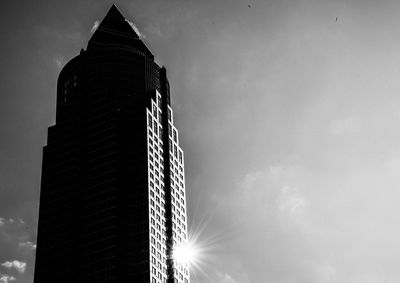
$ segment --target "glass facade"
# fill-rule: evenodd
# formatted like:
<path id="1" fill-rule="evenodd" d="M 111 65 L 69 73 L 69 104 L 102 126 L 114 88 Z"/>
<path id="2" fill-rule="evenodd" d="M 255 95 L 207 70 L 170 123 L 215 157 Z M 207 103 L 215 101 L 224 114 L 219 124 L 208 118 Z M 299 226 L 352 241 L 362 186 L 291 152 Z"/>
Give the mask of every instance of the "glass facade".
<path id="1" fill-rule="evenodd" d="M 173 123 L 173 112 L 170 104 L 169 87 L 165 69 L 158 66 L 154 61 L 154 57 L 114 5 L 110 10 L 90 40 L 87 49 L 83 50 L 64 67 L 58 79 L 56 124 L 49 128 L 47 144 L 43 151 L 42 183 L 41 188 L 37 250 L 34 283 L 59 282 L 175 282 L 189 283 L 189 268 L 187 264 L 178 262 L 172 257 L 174 249 L 188 242 L 187 229 L 183 151 L 179 145 L 178 132 Z"/>

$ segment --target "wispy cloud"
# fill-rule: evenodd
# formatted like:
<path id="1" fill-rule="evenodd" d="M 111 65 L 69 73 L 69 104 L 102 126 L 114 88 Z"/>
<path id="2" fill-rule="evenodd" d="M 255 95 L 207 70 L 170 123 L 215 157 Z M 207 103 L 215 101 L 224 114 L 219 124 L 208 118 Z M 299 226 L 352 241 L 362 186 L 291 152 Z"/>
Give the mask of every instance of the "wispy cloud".
<path id="1" fill-rule="evenodd" d="M 26 242 L 20 242 L 19 245 L 20 247 L 32 250 L 35 250 L 36 248 L 36 244 L 32 243 L 34 242 L 28 241 Z"/>
<path id="2" fill-rule="evenodd" d="M 56 57 L 55 59 L 54 57 L 54 62 L 58 70 L 59 68 L 59 70 L 63 67 L 64 63 L 64 58 L 62 57 Z"/>
<path id="3" fill-rule="evenodd" d="M 306 205 L 306 201 L 304 197 L 298 192 L 294 189 L 288 186 L 284 186 L 286 187 L 283 187 L 281 196 L 278 201 L 279 205 L 279 209 L 282 211 L 287 211 L 292 214 L 296 212 L 296 210 L 297 210 Z"/>
<path id="4" fill-rule="evenodd" d="M 141 33 L 136 25 L 132 22 L 128 20 L 126 20 L 132 28 L 137 34 L 139 37 L 140 38 L 145 38 L 145 35 Z"/>
<path id="5" fill-rule="evenodd" d="M 96 20 L 93 25 L 91 29 L 91 33 L 94 33 L 97 29 L 100 23 L 100 21 Z"/>
<path id="6" fill-rule="evenodd" d="M 0 217 L 0 227 L 2 226 L 6 226 L 8 224 L 23 224 L 25 223 L 22 219 L 16 220 L 12 218 L 7 219 Z"/>
<path id="7" fill-rule="evenodd" d="M 219 274 L 219 276 L 218 283 L 238 283 L 237 281 L 232 278 L 229 274 Z"/>
<path id="8" fill-rule="evenodd" d="M 13 260 L 15 261 L 7 261 L 1 264 L 4 267 L 10 269 L 14 269 L 18 271 L 20 273 L 24 273 L 26 269 L 26 262 L 24 262 L 17 260 Z"/>
<path id="9" fill-rule="evenodd" d="M 0 283 L 7 283 L 13 281 L 14 281 L 17 279 L 13 276 L 12 276 L 5 274 L 0 274 Z"/>
<path id="10" fill-rule="evenodd" d="M 358 119 L 354 117 L 348 117 L 343 119 L 339 119 L 332 121 L 330 126 L 330 130 L 333 135 L 337 135 L 352 134 L 359 132 L 361 129 L 361 121 Z"/>

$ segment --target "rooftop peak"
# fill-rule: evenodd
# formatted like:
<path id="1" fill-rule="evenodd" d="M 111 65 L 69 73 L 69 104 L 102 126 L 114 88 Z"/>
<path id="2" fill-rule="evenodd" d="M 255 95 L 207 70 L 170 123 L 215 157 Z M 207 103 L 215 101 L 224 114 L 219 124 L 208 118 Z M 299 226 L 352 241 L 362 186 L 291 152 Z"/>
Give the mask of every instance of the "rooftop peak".
<path id="1" fill-rule="evenodd" d="M 126 45 L 132 47 L 141 52 L 153 58 L 154 57 L 151 52 L 146 46 L 135 31 L 129 22 L 125 18 L 116 6 L 113 4 L 100 24 L 97 29 L 94 33 L 89 41 L 88 49 L 95 46 L 114 45 L 116 44 L 121 45 Z"/>
<path id="2" fill-rule="evenodd" d="M 98 28 L 93 36 L 94 37 L 97 32 L 100 31 L 112 33 L 122 33 L 126 36 L 132 37 L 135 38 L 139 38 L 138 34 L 136 33 L 129 23 L 122 14 L 117 7 L 113 4 L 102 21 Z"/>
<path id="3" fill-rule="evenodd" d="M 115 4 L 112 4 L 111 8 L 109 10 L 106 15 L 106 17 L 112 18 L 116 20 L 126 20 L 124 16 L 122 14 L 118 8 Z"/>

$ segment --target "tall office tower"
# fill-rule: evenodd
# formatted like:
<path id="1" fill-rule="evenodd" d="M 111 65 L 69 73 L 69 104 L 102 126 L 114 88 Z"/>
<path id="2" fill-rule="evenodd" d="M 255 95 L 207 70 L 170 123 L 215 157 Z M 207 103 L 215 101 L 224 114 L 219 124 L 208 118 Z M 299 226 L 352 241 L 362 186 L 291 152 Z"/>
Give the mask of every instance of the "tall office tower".
<path id="1" fill-rule="evenodd" d="M 169 83 L 166 77 L 166 69 L 155 64 L 153 55 L 118 9 L 113 5 L 89 41 L 87 50 L 83 50 L 64 67 L 58 78 L 56 124 L 48 129 L 48 144 L 44 147 L 35 276 L 34 283 L 119 282 L 169 282 L 188 283 L 189 279 L 188 263 L 179 260 L 173 256 L 175 249 L 186 244 L 188 240 L 185 201 L 184 168 L 183 153 L 178 141 L 178 132 L 173 123 L 173 111 L 170 105 Z"/>

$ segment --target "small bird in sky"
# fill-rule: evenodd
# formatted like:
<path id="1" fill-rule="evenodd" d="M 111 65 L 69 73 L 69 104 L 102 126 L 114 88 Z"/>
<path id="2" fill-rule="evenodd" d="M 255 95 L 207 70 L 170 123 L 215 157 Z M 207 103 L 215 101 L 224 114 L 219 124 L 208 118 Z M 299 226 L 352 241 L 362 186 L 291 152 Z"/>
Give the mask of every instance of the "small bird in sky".
<path id="1" fill-rule="evenodd" d="M 336 23 L 338 21 L 338 17 L 336 17 Z"/>
<path id="2" fill-rule="evenodd" d="M 251 8 L 251 4 L 248 4 L 248 8 Z"/>

